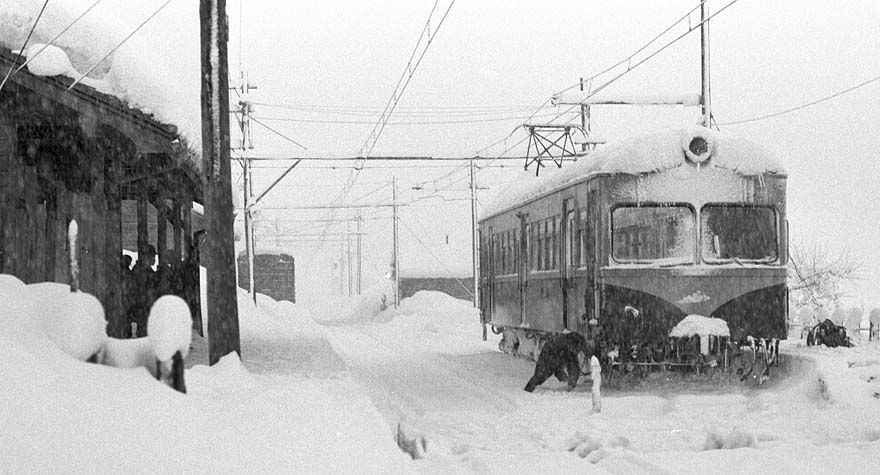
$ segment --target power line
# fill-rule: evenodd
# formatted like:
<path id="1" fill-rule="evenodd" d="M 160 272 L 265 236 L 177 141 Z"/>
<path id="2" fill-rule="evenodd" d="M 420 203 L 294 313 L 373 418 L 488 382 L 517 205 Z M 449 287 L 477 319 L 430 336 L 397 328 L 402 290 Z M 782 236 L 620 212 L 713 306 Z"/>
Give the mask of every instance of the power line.
<path id="1" fill-rule="evenodd" d="M 455 274 L 448 268 L 444 262 L 435 255 L 432 251 L 416 234 L 404 221 L 398 218 L 398 222 L 401 222 L 404 226 L 411 234 L 425 249 L 451 276 Z M 473 292 L 461 283 L 458 279 L 453 279 L 470 295 L 473 299 Z"/>
<path id="2" fill-rule="evenodd" d="M 378 141 L 386 125 L 413 76 L 447 17 L 456 0 L 451 1 L 432 34 L 431 29 L 431 22 L 439 0 L 435 0 L 434 4 L 404 70 L 399 78 L 388 102 L 365 142 L 357 155 L 366 157 L 371 153 Z M 339 197 L 336 201 L 340 202 L 344 201 L 357 178 L 364 163 L 359 161 L 349 174 L 349 177 Z M 426 38 L 424 47 L 416 60 L 417 54 L 424 38 Z"/>
<path id="3" fill-rule="evenodd" d="M 638 54 L 646 49 L 646 47 L 653 43 L 691 14 L 696 8 L 692 9 L 684 16 L 678 20 L 660 34 L 623 60 L 597 74 L 593 75 L 588 79 L 592 80 L 604 73 L 612 70 L 616 67 L 625 63 L 628 64 L 627 68 L 622 72 L 607 81 L 597 88 L 588 92 L 583 100 L 590 98 L 616 81 L 680 40 L 737 2 L 739 0 L 732 0 L 716 12 L 706 18 L 695 25 L 690 26 L 685 32 L 668 42 L 646 57 L 634 64 L 631 64 L 632 59 Z M 478 151 L 478 155 L 482 152 L 509 139 L 520 127 L 516 127 L 506 137 Z M 551 123 L 564 115 L 572 112 L 579 105 L 573 105 L 558 114 L 554 118 L 549 121 Z M 498 156 L 502 156 L 526 140 L 526 137 L 518 141 L 514 144 L 504 149 Z M 538 110 L 549 102 L 548 99 Z M 701 5 L 708 0 L 704 0 L 699 4 Z"/>
<path id="4" fill-rule="evenodd" d="M 756 117 L 748 119 L 733 121 L 719 123 L 716 125 L 734 125 L 758 121 L 778 116 L 803 109 L 832 99 L 860 88 L 877 81 L 880 80 L 880 76 L 878 76 L 873 78 L 841 91 L 822 98 L 796 107 Z"/>
<path id="5" fill-rule="evenodd" d="M 34 59 L 46 50 L 49 46 L 54 44 L 58 39 L 101 2 L 104 0 L 96 0 L 93 4 L 84 11 L 66 27 L 34 54 L 28 57 L 26 61 L 15 70 L 16 74 L 18 72 L 30 63 Z"/>
<path id="6" fill-rule="evenodd" d="M 68 91 L 78 84 L 99 65 L 104 61 L 124 44 L 136 33 L 168 5 L 173 0 L 168 0 L 158 8 L 158 9 L 139 25 L 127 36 L 118 44 L 92 66 L 69 86 Z"/>
<path id="7" fill-rule="evenodd" d="M 295 140 L 291 138 L 269 126 L 265 124 L 256 118 L 254 117 L 249 118 L 259 125 L 274 133 L 279 136 L 305 150 L 309 150 L 306 146 L 301 144 Z"/>
<path id="8" fill-rule="evenodd" d="M 416 125 L 420 126 L 429 125 L 438 125 L 493 122 L 506 121 L 520 119 L 529 120 L 536 117 L 547 117 L 555 115 L 553 114 L 540 114 L 542 115 L 519 116 L 511 116 L 475 119 L 444 120 L 426 121 L 406 121 L 386 122 L 386 126 Z M 343 120 L 311 119 L 281 118 L 283 117 L 260 117 L 260 119 L 270 121 L 277 121 L 303 123 L 334 124 L 355 125 L 367 125 L 373 123 L 369 121 Z"/>
<path id="9" fill-rule="evenodd" d="M 20 60 L 25 49 L 40 19 L 48 4 L 48 0 L 45 1 L 38 15 L 30 29 L 23 44 L 21 48 L 17 54 L 16 58 L 3 80 L 0 84 L 0 91 L 2 91 L 3 86 L 4 86 L 13 72 L 14 68 L 13 66 Z"/>

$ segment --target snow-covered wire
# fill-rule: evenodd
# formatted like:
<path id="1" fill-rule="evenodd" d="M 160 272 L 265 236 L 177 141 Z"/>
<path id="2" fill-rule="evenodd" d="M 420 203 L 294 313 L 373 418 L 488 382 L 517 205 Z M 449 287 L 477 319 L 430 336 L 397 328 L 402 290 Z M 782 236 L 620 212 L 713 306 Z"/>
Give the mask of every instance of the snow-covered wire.
<path id="1" fill-rule="evenodd" d="M 13 64 L 13 66 L 20 60 L 24 50 L 26 47 L 40 19 L 48 4 L 48 0 L 45 1 L 38 15 L 30 29 L 28 34 L 21 48 L 17 54 L 16 58 Z M 0 84 L 0 92 L 8 80 L 13 73 L 14 68 L 11 66 L 3 80 Z"/>
<path id="2" fill-rule="evenodd" d="M 100 3 L 104 0 L 96 0 L 95 2 L 78 16 L 74 20 L 34 54 L 29 56 L 26 61 L 15 70 L 16 74 L 18 72 L 30 63 L 34 59 L 40 55 L 43 51 L 53 44 L 65 33 Z"/>
<path id="3" fill-rule="evenodd" d="M 760 116 L 748 119 L 718 123 L 717 126 L 726 125 L 735 125 L 758 121 L 775 117 L 800 110 L 835 98 L 880 80 L 880 75 L 856 85 L 817 100 L 788 109 Z"/>
<path id="4" fill-rule="evenodd" d="M 136 33 L 166 7 L 173 0 L 168 0 L 163 4 L 129 34 L 120 42 L 78 78 L 68 87 L 68 91 L 78 84 L 96 68 L 102 63 L 119 48 L 123 45 Z"/>

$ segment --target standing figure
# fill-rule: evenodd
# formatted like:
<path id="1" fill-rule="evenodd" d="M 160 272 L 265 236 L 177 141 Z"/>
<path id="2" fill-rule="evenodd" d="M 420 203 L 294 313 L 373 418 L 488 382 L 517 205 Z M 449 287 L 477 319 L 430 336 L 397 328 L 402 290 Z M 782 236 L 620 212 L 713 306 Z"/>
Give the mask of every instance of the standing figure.
<path id="1" fill-rule="evenodd" d="M 138 259 L 132 270 L 132 277 L 133 287 L 130 293 L 131 310 L 130 317 L 130 322 L 136 325 L 132 333 L 131 337 L 141 337 L 146 336 L 146 327 L 149 311 L 157 296 L 158 286 L 156 274 L 152 268 L 155 262 L 156 252 L 152 245 L 148 245 L 139 252 Z"/>

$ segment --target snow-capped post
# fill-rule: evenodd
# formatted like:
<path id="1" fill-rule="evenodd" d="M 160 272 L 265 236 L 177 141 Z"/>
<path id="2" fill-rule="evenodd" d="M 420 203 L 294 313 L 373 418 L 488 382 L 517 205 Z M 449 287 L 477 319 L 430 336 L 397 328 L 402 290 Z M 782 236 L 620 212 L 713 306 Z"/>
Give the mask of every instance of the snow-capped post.
<path id="1" fill-rule="evenodd" d="M 592 394 L 592 413 L 600 413 L 602 404 L 601 401 L 601 367 L 598 359 L 594 354 L 590 359 L 592 386 L 591 390 Z"/>
<path id="2" fill-rule="evenodd" d="M 79 291 L 79 270 L 77 252 L 78 225 L 75 219 L 72 219 L 69 224 L 68 229 L 69 270 L 69 283 L 71 292 L 75 292 Z"/>
<path id="3" fill-rule="evenodd" d="M 224 356 L 233 351 L 240 353 L 239 324 L 237 307 L 233 225 L 234 219 L 231 184 L 227 46 L 228 32 L 225 0 L 200 0 L 201 67 L 202 141 L 203 170 L 206 176 L 205 203 L 205 213 L 207 237 L 205 257 L 207 270 L 207 296 L 209 364 L 214 365 Z"/>

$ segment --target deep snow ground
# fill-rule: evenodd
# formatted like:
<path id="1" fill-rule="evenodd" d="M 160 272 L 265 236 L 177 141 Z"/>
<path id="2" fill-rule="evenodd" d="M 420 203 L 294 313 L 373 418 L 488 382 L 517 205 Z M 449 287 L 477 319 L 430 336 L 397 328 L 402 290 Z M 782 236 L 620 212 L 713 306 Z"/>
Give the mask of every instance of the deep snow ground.
<path id="1" fill-rule="evenodd" d="M 873 343 L 850 349 L 807 348 L 794 342 L 784 345 L 790 376 L 755 390 L 690 392 L 673 388 L 645 391 L 605 391 L 603 413 L 591 415 L 588 383 L 569 393 L 555 380 L 531 394 L 521 391 L 534 364 L 498 353 L 495 341 L 481 342 L 478 320 L 471 304 L 428 292 L 403 301 L 400 309 L 377 312 L 377 306 L 353 301 L 349 312 L 313 315 L 333 324 L 319 325 L 305 307 L 262 298 L 258 307 L 242 296 L 239 310 L 244 364 L 232 354 L 213 367 L 203 365 L 205 341 L 198 339 L 188 358 L 186 397 L 158 383 L 143 369 L 124 370 L 80 362 L 61 352 L 36 325 L 34 300 L 47 298 L 44 285 L 27 286 L 8 278 L 0 279 L 0 395 L 6 403 L 0 407 L 0 473 L 117 473 L 121 472 L 200 473 L 688 473 L 878 473 L 880 446 L 880 345 Z M 428 441 L 427 458 L 413 462 L 397 448 L 391 436 L 400 420 L 423 433 Z"/>
<path id="2" fill-rule="evenodd" d="M 428 439 L 428 457 L 413 464 L 422 473 L 474 472 L 479 473 L 509 473 L 567 471 L 582 473 L 743 473 L 757 470 L 772 473 L 879 473 L 880 465 L 880 402 L 872 393 L 880 390 L 880 375 L 867 382 L 880 368 L 880 347 L 875 343 L 852 349 L 807 348 L 794 343 L 784 344 L 785 374 L 759 388 L 689 392 L 666 387 L 656 391 L 605 391 L 603 413 L 591 414 L 589 384 L 584 380 L 572 394 L 554 379 L 531 395 L 521 390 L 533 369 L 533 363 L 498 353 L 495 341 L 482 342 L 476 312 L 465 302 L 425 293 L 402 303 L 400 310 L 387 310 L 372 320 L 361 319 L 329 326 L 332 343 L 392 427 L 401 421 L 421 431 Z"/>

